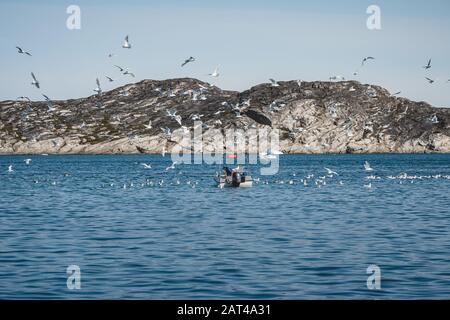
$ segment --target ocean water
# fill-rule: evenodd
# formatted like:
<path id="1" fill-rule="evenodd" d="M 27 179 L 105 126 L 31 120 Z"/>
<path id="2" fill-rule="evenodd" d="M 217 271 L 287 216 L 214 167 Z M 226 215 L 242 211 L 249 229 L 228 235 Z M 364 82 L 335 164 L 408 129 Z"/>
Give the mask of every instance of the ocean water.
<path id="1" fill-rule="evenodd" d="M 213 180 L 214 173 L 221 169 L 219 165 L 179 165 L 173 170 L 165 170 L 171 163 L 170 156 L 150 155 L 122 156 L 0 156 L 0 299 L 99 299 L 104 298 L 167 299 L 331 299 L 387 299 L 450 298 L 450 155 L 284 155 L 280 157 L 280 172 L 273 176 L 260 176 L 258 166 L 247 166 L 254 178 L 260 179 L 251 189 L 217 188 Z M 67 268 L 70 264 L 79 266 L 81 273 L 81 290 L 70 290 L 67 286 Z M 381 290 L 369 290 L 367 286 L 367 267 L 376 264 L 381 270 Z M 366 172 L 362 166 L 367 159 L 374 172 Z M 325 166 L 340 174 L 328 178 Z M 140 163 L 152 163 L 152 169 L 145 169 Z M 31 166 L 24 163 L 26 158 L 32 158 Z M 14 165 L 14 172 L 7 172 L 10 164 Z M 326 181 L 318 186 L 315 179 Z M 308 175 L 307 186 L 302 182 Z"/>

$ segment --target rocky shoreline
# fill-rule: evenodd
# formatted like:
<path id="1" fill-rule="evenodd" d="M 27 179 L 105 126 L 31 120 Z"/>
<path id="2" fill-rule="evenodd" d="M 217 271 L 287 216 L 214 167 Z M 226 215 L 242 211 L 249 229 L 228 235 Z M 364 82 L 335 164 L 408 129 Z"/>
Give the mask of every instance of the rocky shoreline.
<path id="1" fill-rule="evenodd" d="M 0 102 L 0 154 L 126 154 L 170 152 L 173 146 L 180 144 L 183 134 L 193 131 L 194 126 L 202 121 L 203 150 L 218 150 L 214 136 L 229 129 L 248 131 L 254 129 L 279 130 L 280 151 L 287 154 L 356 153 L 450 153 L 450 109 L 433 107 L 425 102 L 415 102 L 392 95 L 383 88 L 351 81 L 335 82 L 311 82 L 287 81 L 276 84 L 261 84 L 243 92 L 227 91 L 195 79 L 184 78 L 159 81 L 145 80 L 86 98 L 48 102 L 6 101 Z M 178 120 L 168 114 L 176 112 Z"/>

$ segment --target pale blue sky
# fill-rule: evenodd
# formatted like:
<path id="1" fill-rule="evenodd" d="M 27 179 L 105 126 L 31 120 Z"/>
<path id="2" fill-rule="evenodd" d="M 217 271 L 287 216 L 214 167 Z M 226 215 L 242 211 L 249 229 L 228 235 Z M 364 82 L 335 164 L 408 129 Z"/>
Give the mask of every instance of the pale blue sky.
<path id="1" fill-rule="evenodd" d="M 381 85 L 393 92 L 402 91 L 402 96 L 419 101 L 423 100 L 437 106 L 450 106 L 450 55 L 450 2 L 446 0 L 410 1 L 391 0 L 387 1 L 346 0 L 340 1 L 303 1 L 299 0 L 245 1 L 229 0 L 225 1 L 201 0 L 156 1 L 132 0 L 125 1 L 103 0 L 98 1 L 2 0 L 0 4 L 0 100 L 11 99 L 24 95 L 41 100 L 41 92 L 55 99 L 79 98 L 91 95 L 95 86 L 95 77 L 100 77 L 104 91 L 132 81 L 147 79 L 164 79 L 188 76 L 210 81 L 206 74 L 212 72 L 216 65 L 220 65 L 220 77 L 212 82 L 224 89 L 243 90 L 272 78 L 279 80 L 303 79 L 307 81 L 326 80 L 333 75 L 340 75 L 366 83 Z M 382 31 L 371 31 L 366 28 L 366 8 L 372 4 L 380 5 L 382 16 Z M 81 6 L 81 30 L 66 29 L 67 8 L 71 3 Z M 367 65 L 358 77 L 351 76 L 364 56 L 375 56 L 376 61 Z M 135 79 L 121 76 L 112 64 L 128 67 L 137 75 Z M 30 71 L 35 73 L 41 83 L 42 90 L 31 87 Z M 16 54 L 16 44 L 32 52 L 33 58 Z M 123 38 L 127 33 L 133 46 L 131 50 L 121 49 Z M 192 55 L 198 60 L 184 68 L 180 67 L 181 61 Z M 421 68 L 429 58 L 433 58 L 433 68 L 427 72 Z M 425 75 L 438 80 L 435 85 L 426 84 Z M 104 74 L 118 79 L 112 85 L 106 82 Z M 110 51 L 117 54 L 111 59 L 106 56 Z"/>

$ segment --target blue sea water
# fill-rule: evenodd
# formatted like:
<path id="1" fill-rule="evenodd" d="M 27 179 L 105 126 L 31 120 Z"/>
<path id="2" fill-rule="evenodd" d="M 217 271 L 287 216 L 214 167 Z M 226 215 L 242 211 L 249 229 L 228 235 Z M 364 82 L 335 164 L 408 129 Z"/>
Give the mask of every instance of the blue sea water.
<path id="1" fill-rule="evenodd" d="M 170 156 L 150 155 L 120 156 L 0 156 L 0 299 L 98 299 L 102 298 L 171 299 L 331 299 L 387 299 L 450 298 L 450 155 L 284 155 L 280 157 L 280 172 L 273 176 L 259 176 L 258 166 L 248 166 L 254 178 L 261 179 L 250 189 L 217 188 L 213 180 L 214 173 L 221 169 L 219 165 L 178 165 L 175 170 L 165 170 L 171 163 Z M 81 272 L 81 290 L 68 290 L 66 269 L 70 265 L 79 265 Z M 378 265 L 381 271 L 381 290 L 368 290 L 368 265 Z M 316 185 L 315 180 L 327 175 L 324 166 L 335 171 L 340 175 L 325 178 L 326 184 Z M 362 166 L 367 159 L 374 172 L 366 172 Z M 140 163 L 152 163 L 152 169 L 145 169 Z M 29 167 L 23 162 L 27 157 L 33 160 Z M 14 172 L 7 172 L 10 164 L 14 165 Z M 309 175 L 307 186 L 301 181 Z"/>

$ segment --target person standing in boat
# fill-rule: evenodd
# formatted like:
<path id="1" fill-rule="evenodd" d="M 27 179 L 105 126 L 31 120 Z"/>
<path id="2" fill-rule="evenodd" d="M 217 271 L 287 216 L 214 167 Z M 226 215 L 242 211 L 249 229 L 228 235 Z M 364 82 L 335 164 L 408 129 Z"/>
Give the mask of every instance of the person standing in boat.
<path id="1" fill-rule="evenodd" d="M 223 169 L 225 172 L 227 176 L 231 176 L 233 172 L 228 166 L 224 166 Z"/>

